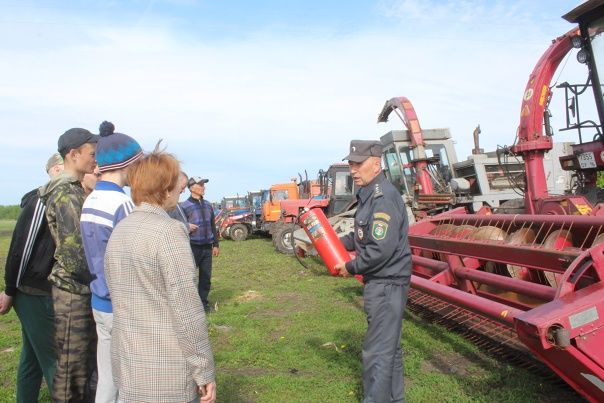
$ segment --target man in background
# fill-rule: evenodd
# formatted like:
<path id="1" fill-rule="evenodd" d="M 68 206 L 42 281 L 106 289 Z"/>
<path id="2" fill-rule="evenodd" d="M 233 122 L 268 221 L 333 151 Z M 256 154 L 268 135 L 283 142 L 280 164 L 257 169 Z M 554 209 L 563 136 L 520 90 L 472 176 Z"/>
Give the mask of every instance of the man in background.
<path id="1" fill-rule="evenodd" d="M 214 212 L 211 203 L 203 199 L 205 192 L 205 184 L 210 180 L 195 176 L 189 179 L 188 184 L 191 195 L 186 201 L 180 204 L 187 218 L 187 222 L 196 226 L 190 233 L 190 242 L 196 264 L 199 270 L 199 294 L 206 312 L 210 312 L 212 309 L 209 303 L 208 298 L 211 286 L 212 262 L 212 258 L 219 256 L 219 245 L 214 218 Z"/>
<path id="2" fill-rule="evenodd" d="M 7 256 L 5 271 L 5 290 L 0 296 L 0 314 L 7 314 L 13 306 L 21 323 L 22 341 L 22 348 L 19 365 L 17 370 L 16 397 L 18 403 L 37 402 L 43 376 L 50 391 L 51 390 L 56 366 L 56 355 L 54 349 L 54 318 L 50 283 L 47 278 L 55 261 L 54 257 L 55 245 L 49 230 L 45 214 L 46 206 L 40 201 L 37 188 L 22 196 L 21 211 L 16 223 Z M 51 180 L 63 170 L 63 158 L 56 152 L 47 160 L 46 171 Z"/>
<path id="3" fill-rule="evenodd" d="M 51 233 L 56 246 L 55 255 L 55 263 L 49 276 L 52 287 L 53 306 L 55 317 L 55 343 L 57 355 L 57 367 L 53 383 L 52 398 L 54 402 L 81 401 L 89 401 L 94 395 L 92 381 L 92 376 L 95 366 L 96 335 L 90 302 L 90 282 L 92 277 L 88 269 L 83 249 L 80 228 L 80 217 L 85 195 L 81 182 L 87 173 L 93 173 L 96 166 L 95 151 L 98 136 L 80 128 L 73 128 L 60 135 L 58 142 L 58 150 L 64 160 L 64 171 L 40 189 L 40 198 L 47 205 L 46 216 Z"/>
<path id="4" fill-rule="evenodd" d="M 116 225 L 124 218 L 131 213 L 134 208 L 131 198 L 125 193 L 123 188 L 128 185 L 127 174 L 129 165 L 142 156 L 143 152 L 139 144 L 131 137 L 121 133 L 115 133 L 114 124 L 106 121 L 100 125 L 100 136 L 96 148 L 97 168 L 100 176 L 93 191 L 86 199 L 83 205 L 80 224 L 84 249 L 89 269 L 93 277 L 90 287 L 92 293 L 91 302 L 98 340 L 97 349 L 97 361 L 98 379 L 95 403 L 115 403 L 118 397 L 118 390 L 113 381 L 111 362 L 111 338 L 113 318 L 113 309 L 104 271 L 104 259 L 107 243 Z"/>

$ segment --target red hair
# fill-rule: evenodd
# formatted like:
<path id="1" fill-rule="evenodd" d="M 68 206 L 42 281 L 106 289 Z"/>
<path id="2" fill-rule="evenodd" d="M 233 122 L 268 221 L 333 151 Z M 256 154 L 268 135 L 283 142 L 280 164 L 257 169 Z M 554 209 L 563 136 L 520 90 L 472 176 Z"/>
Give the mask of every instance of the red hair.
<path id="1" fill-rule="evenodd" d="M 140 158 L 128 167 L 128 179 L 131 189 L 131 194 L 134 204 L 139 205 L 143 202 L 159 206 L 163 205 L 167 197 L 167 193 L 171 191 L 177 186 L 178 178 L 180 174 L 180 163 L 173 155 L 162 151 L 155 151 Z"/>

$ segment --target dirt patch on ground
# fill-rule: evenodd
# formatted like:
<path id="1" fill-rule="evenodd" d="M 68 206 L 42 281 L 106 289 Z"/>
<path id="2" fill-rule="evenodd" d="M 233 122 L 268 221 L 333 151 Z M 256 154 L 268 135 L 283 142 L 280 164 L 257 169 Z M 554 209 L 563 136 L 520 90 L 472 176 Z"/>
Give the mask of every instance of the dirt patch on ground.
<path id="1" fill-rule="evenodd" d="M 241 295 L 235 298 L 235 301 L 240 302 L 246 302 L 258 300 L 263 299 L 263 297 L 259 292 L 252 290 L 248 290 Z"/>
<path id="2" fill-rule="evenodd" d="M 477 368 L 472 359 L 460 354 L 453 352 L 443 352 L 427 361 L 422 362 L 421 369 L 423 372 L 427 372 L 449 374 L 456 374 L 462 376 L 466 375 L 470 372 L 476 372 Z"/>
<path id="3" fill-rule="evenodd" d="M 301 312 L 306 309 L 307 305 L 299 294 L 293 293 L 287 293 L 276 296 L 274 300 L 278 303 L 279 309 L 262 309 L 250 314 L 249 317 L 252 319 L 279 318 L 287 318 L 296 313 Z"/>
<path id="4" fill-rule="evenodd" d="M 285 293 L 278 295 L 275 300 L 279 303 L 281 304 L 286 303 L 292 303 L 297 306 L 299 304 L 300 304 L 303 300 L 300 295 L 301 294 L 291 293 Z"/>

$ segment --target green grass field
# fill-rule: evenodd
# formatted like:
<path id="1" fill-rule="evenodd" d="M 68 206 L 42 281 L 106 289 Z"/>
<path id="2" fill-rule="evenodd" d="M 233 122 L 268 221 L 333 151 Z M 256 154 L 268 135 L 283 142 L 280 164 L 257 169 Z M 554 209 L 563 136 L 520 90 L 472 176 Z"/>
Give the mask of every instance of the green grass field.
<path id="1" fill-rule="evenodd" d="M 360 353 L 365 324 L 362 302 L 361 286 L 353 279 L 331 278 L 319 260 L 305 259 L 309 269 L 302 268 L 294 257 L 277 254 L 269 239 L 257 238 L 238 243 L 222 241 L 221 256 L 214 261 L 213 284 L 210 298 L 218 310 L 209 316 L 210 330 L 217 368 L 218 402 L 357 402 L 362 398 Z M 406 394 L 408 402 L 566 402 L 578 399 L 568 390 L 556 388 L 522 369 L 497 362 L 460 337 L 407 313 L 403 327 Z M 16 316 L 12 313 L 0 318 L 0 402 L 15 401 L 15 376 L 20 348 L 20 328 Z M 4 263 L 13 223 L 0 221 L 0 263 Z M 42 401 L 49 402 L 48 393 L 44 391 Z"/>

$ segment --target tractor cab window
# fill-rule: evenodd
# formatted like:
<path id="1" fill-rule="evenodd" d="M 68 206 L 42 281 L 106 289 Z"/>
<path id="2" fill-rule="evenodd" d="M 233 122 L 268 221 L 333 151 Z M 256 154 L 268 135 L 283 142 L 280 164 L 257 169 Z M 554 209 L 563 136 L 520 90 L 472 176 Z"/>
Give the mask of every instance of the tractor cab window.
<path id="1" fill-rule="evenodd" d="M 335 196 L 352 196 L 352 189 L 350 179 L 350 172 L 336 172 L 335 179 Z"/>
<path id="2" fill-rule="evenodd" d="M 285 200 L 288 199 L 288 190 L 286 189 L 282 189 L 284 190 L 277 190 L 272 193 L 272 200 L 275 201 Z"/>
<path id="3" fill-rule="evenodd" d="M 441 145 L 426 145 L 426 156 L 429 158 L 434 158 L 433 167 L 434 167 L 433 172 L 438 174 L 443 181 L 447 184 L 452 178 L 452 170 L 449 161 L 445 146 Z"/>
<path id="4" fill-rule="evenodd" d="M 386 172 L 389 179 L 393 184 L 397 184 L 401 183 L 402 177 L 402 167 L 395 150 L 391 148 L 386 151 L 383 156 Z"/>
<path id="5" fill-rule="evenodd" d="M 413 194 L 416 180 L 415 168 L 410 164 L 413 159 L 413 151 L 407 146 L 401 146 L 399 150 L 400 161 L 402 165 L 403 179 L 403 191 L 408 194 Z"/>

